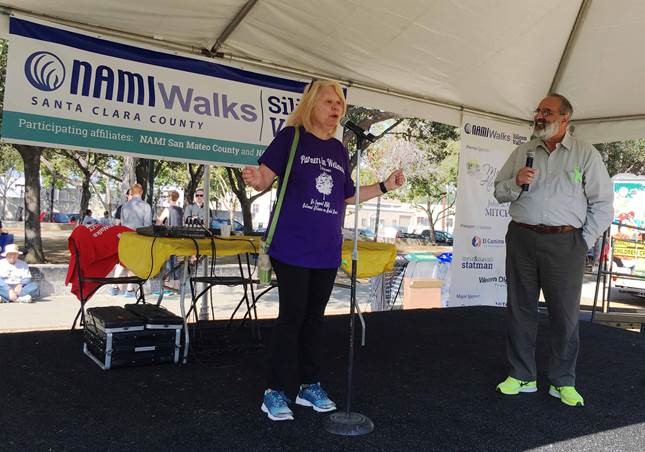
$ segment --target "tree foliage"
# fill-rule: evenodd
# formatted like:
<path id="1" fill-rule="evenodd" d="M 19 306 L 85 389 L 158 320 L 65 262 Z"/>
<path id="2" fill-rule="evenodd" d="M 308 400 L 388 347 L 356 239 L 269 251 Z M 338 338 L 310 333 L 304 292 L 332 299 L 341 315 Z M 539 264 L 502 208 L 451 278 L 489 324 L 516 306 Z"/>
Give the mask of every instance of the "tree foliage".
<path id="1" fill-rule="evenodd" d="M 415 118 L 404 120 L 383 139 L 370 147 L 365 158 L 374 176 L 371 182 L 385 178 L 393 169 L 403 168 L 408 182 L 404 189 L 388 195 L 409 203 L 426 212 L 431 230 L 438 221 L 454 212 L 459 145 L 458 147 L 459 132 L 455 127 Z"/>
<path id="2" fill-rule="evenodd" d="M 641 175 L 645 174 L 645 138 L 638 140 L 629 140 L 621 142 L 603 143 L 594 145 L 601 154 L 605 162 L 610 176 L 612 176 L 623 173 L 628 173 L 636 175 Z"/>

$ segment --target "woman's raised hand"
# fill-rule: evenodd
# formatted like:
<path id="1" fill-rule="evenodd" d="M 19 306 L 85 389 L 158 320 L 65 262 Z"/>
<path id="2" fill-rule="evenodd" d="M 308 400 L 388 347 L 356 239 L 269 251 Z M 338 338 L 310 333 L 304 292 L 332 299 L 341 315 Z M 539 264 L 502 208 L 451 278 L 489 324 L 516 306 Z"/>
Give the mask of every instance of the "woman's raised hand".
<path id="1" fill-rule="evenodd" d="M 242 173 L 242 177 L 246 185 L 250 186 L 259 191 L 261 191 L 260 187 L 262 180 L 262 176 L 259 167 L 252 167 L 248 166 L 243 168 Z"/>

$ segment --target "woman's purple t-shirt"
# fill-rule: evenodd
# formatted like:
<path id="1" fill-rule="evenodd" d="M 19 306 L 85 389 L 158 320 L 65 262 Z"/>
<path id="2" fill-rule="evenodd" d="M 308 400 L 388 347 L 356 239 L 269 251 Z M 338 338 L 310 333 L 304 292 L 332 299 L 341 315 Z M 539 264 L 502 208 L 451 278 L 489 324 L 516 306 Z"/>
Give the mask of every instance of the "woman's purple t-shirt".
<path id="1" fill-rule="evenodd" d="M 287 264 L 309 268 L 334 268 L 339 266 L 341 261 L 342 229 L 345 207 L 345 199 L 354 195 L 355 187 L 350 175 L 347 151 L 341 142 L 334 138 L 322 140 L 301 128 L 300 139 L 293 163 L 283 202 L 269 252 L 270 256 Z M 267 166 L 282 179 L 287 163 L 295 129 L 294 127 L 287 127 L 280 131 L 259 159 L 258 162 Z"/>

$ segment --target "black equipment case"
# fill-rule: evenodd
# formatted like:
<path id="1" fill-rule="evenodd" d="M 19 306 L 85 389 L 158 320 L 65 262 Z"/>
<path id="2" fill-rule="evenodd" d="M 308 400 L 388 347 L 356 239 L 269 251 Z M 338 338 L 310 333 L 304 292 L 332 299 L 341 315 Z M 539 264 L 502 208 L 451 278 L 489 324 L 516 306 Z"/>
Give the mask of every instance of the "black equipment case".
<path id="1" fill-rule="evenodd" d="M 145 308 L 152 320 L 148 319 L 144 314 L 139 315 L 131 310 L 116 306 L 89 308 L 86 313 L 85 319 L 84 336 L 85 341 L 83 349 L 85 354 L 104 370 L 119 367 L 175 362 L 179 361 L 181 332 L 183 323 L 180 317 L 175 316 L 163 308 L 150 305 L 125 305 Z"/>
<path id="2" fill-rule="evenodd" d="M 144 320 L 145 324 L 145 329 L 149 331 L 153 331 L 160 335 L 167 336 L 169 340 L 173 341 L 174 347 L 173 362 L 178 364 L 181 350 L 181 337 L 184 324 L 182 318 L 174 314 L 162 307 L 150 304 L 125 304 L 125 310 L 134 314 Z"/>

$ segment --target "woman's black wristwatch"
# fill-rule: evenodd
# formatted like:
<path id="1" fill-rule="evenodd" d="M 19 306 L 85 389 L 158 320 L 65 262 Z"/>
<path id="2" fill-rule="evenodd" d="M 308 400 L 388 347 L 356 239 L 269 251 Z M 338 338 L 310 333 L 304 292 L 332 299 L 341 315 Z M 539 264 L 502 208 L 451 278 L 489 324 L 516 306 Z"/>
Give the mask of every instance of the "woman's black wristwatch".
<path id="1" fill-rule="evenodd" d="M 380 189 L 383 194 L 387 193 L 388 191 L 384 182 L 380 182 L 379 185 Z"/>

